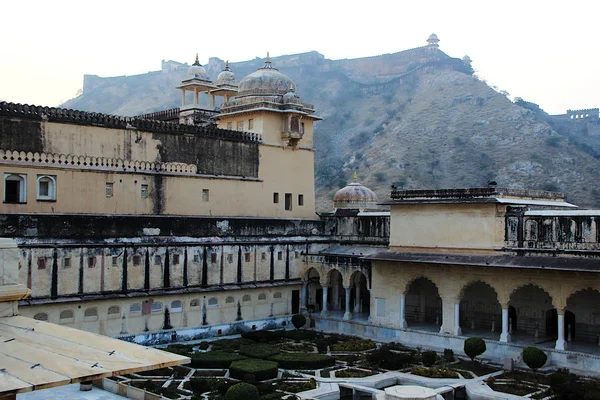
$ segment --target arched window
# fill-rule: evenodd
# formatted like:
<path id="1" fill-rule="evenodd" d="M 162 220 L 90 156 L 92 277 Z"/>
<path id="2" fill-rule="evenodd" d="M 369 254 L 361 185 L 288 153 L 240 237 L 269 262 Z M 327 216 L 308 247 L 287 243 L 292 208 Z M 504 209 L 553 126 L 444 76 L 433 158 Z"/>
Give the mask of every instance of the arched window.
<path id="1" fill-rule="evenodd" d="M 112 306 L 108 308 L 108 313 L 107 311 L 108 317 L 109 318 L 117 318 L 120 316 L 121 310 L 119 306 Z"/>
<path id="2" fill-rule="evenodd" d="M 97 318 L 98 316 L 97 308 L 87 308 L 84 312 L 84 317 L 87 318 Z"/>
<path id="3" fill-rule="evenodd" d="M 26 203 L 26 174 L 18 174 L 4 173 L 4 203 Z"/>
<path id="4" fill-rule="evenodd" d="M 282 293 L 280 292 L 275 292 L 273 296 L 274 299 L 281 299 L 282 297 Z"/>
<path id="5" fill-rule="evenodd" d="M 37 200 L 44 201 L 52 201 L 56 200 L 56 176 L 52 175 L 38 175 L 37 180 Z"/>
<path id="6" fill-rule="evenodd" d="M 44 321 L 48 321 L 48 315 L 45 313 L 36 313 L 34 317 L 35 320 Z"/>
<path id="7" fill-rule="evenodd" d="M 194 299 L 190 301 L 190 307 L 198 307 L 200 306 L 200 302 L 199 299 Z"/>
<path id="8" fill-rule="evenodd" d="M 130 305 L 130 309 L 129 310 L 130 314 L 137 314 L 142 312 L 142 305 L 139 303 L 135 303 Z"/>
<path id="9" fill-rule="evenodd" d="M 218 306 L 218 298 L 214 297 L 208 300 L 208 306 Z"/>
<path id="10" fill-rule="evenodd" d="M 258 300 L 266 300 L 266 294 L 264 293 L 260 293 L 258 296 Z"/>
<path id="11" fill-rule="evenodd" d="M 63 310 L 60 314 L 60 320 L 64 320 L 73 319 L 74 315 L 73 311 L 71 310 Z"/>
<path id="12" fill-rule="evenodd" d="M 242 302 L 247 302 L 251 301 L 251 296 L 249 295 L 244 295 L 242 298 Z"/>
<path id="13" fill-rule="evenodd" d="M 176 300 L 171 303 L 171 312 L 181 312 L 182 310 L 182 303 L 180 300 Z"/>
<path id="14" fill-rule="evenodd" d="M 151 312 L 153 313 L 157 313 L 162 312 L 162 307 L 163 307 L 161 302 L 153 302 L 151 306 Z"/>
<path id="15" fill-rule="evenodd" d="M 234 297 L 230 296 L 228 297 L 227 297 L 225 302 L 228 304 L 233 303 L 235 302 Z"/>

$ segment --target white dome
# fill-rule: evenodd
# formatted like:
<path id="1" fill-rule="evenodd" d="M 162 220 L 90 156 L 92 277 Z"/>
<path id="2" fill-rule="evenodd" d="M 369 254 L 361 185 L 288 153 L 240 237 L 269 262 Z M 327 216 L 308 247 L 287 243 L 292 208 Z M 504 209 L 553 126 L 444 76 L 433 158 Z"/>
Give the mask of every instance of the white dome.
<path id="1" fill-rule="evenodd" d="M 287 76 L 271 66 L 270 58 L 268 56 L 265 62 L 265 66 L 250 74 L 243 78 L 240 82 L 237 98 L 254 95 L 260 95 L 267 96 L 271 95 L 278 96 L 282 96 L 289 92 L 290 88 L 296 89 L 295 83 Z"/>
<path id="2" fill-rule="evenodd" d="M 215 82 L 217 86 L 226 85 L 235 85 L 235 77 L 234 73 L 230 70 L 228 61 L 227 60 L 225 68 L 218 76 L 216 82 Z"/>
<path id="3" fill-rule="evenodd" d="M 189 76 L 199 78 L 205 80 L 210 80 L 204 67 L 203 68 L 199 62 L 198 55 L 196 55 L 196 57 L 195 61 L 192 65 L 188 70 L 188 74 Z"/>

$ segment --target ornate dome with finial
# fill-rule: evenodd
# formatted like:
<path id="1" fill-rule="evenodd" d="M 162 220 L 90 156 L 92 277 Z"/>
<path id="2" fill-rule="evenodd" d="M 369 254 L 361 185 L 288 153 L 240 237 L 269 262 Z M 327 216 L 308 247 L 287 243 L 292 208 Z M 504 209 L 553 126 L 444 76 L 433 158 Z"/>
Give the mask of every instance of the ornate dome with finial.
<path id="1" fill-rule="evenodd" d="M 354 177 L 354 181 L 336 192 L 333 199 L 334 203 L 334 209 L 359 209 L 361 210 L 377 208 L 377 204 L 378 200 L 377 196 L 374 192 L 357 181 L 357 177 L 355 172 Z"/>
<path id="2" fill-rule="evenodd" d="M 198 55 L 197 53 L 195 61 L 192 65 L 188 70 L 188 75 L 192 77 L 198 78 L 204 80 L 210 80 L 209 76 L 207 74 L 206 70 L 203 68 L 199 62 Z"/>
<path id="3" fill-rule="evenodd" d="M 427 40 L 428 42 L 439 41 L 439 39 L 435 33 L 432 33 L 428 38 Z"/>
<path id="4" fill-rule="evenodd" d="M 235 77 L 234 73 L 230 70 L 229 63 L 230 62 L 226 61 L 225 68 L 221 73 L 220 72 L 215 83 L 218 86 L 227 85 L 232 86 L 236 85 L 235 81 Z"/>
<path id="5" fill-rule="evenodd" d="M 297 104 L 301 103 L 300 97 L 296 94 L 293 86 L 290 86 L 289 91 L 283 96 L 282 100 L 283 104 Z"/>
<path id="6" fill-rule="evenodd" d="M 264 67 L 260 68 L 256 71 L 248 75 L 241 80 L 239 84 L 239 90 L 236 97 L 239 98 L 246 96 L 258 95 L 265 96 L 273 95 L 276 96 L 282 96 L 289 92 L 291 86 L 296 91 L 296 85 L 289 77 L 272 67 L 268 52 Z"/>

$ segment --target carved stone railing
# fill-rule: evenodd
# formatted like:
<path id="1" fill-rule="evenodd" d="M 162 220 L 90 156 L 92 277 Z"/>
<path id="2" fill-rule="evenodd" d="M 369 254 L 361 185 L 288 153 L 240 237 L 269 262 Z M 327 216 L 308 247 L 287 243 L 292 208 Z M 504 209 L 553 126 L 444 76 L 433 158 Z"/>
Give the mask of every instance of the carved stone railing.
<path id="1" fill-rule="evenodd" d="M 140 117 L 126 117 L 51 107 L 46 107 L 6 102 L 0 102 L 0 116 L 8 116 L 22 118 L 95 126 L 120 129 L 131 129 L 141 131 L 174 134 L 185 134 L 232 141 L 251 142 L 261 143 L 262 139 L 260 134 L 222 129 L 213 126 L 206 126 L 190 125 L 145 119 Z"/>
<path id="2" fill-rule="evenodd" d="M 28 165 L 42 165 L 56 167 L 63 167 L 83 169 L 96 169 L 126 172 L 172 173 L 193 175 L 197 174 L 197 166 L 193 164 L 177 163 L 170 162 L 166 163 L 141 161 L 137 160 L 127 160 L 116 158 L 69 155 L 48 153 L 44 153 L 4 150 L 0 150 L 0 162 L 20 163 Z"/>

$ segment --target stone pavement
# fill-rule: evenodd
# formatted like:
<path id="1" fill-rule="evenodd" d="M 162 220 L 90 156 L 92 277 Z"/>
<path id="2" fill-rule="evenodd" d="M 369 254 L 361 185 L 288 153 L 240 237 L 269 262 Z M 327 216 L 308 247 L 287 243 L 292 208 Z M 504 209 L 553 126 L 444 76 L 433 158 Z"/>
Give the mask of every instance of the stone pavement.
<path id="1" fill-rule="evenodd" d="M 73 384 L 64 386 L 25 393 L 17 395 L 17 400 L 99 400 L 124 400 L 126 398 L 95 387 L 93 387 L 91 391 L 84 392 L 79 390 L 79 384 Z"/>

